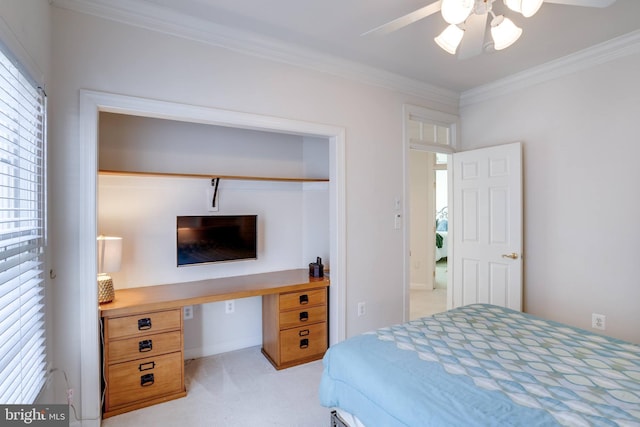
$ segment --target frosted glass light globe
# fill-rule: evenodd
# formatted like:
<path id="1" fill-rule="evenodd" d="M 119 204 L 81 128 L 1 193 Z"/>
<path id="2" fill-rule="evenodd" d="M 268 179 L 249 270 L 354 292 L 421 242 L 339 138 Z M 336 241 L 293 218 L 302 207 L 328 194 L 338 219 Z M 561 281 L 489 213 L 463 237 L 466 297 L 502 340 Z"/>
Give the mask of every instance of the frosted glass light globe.
<path id="1" fill-rule="evenodd" d="M 445 21 L 450 24 L 456 25 L 464 22 L 473 10 L 475 2 L 474 0 L 442 0 L 441 7 L 441 13 Z"/>

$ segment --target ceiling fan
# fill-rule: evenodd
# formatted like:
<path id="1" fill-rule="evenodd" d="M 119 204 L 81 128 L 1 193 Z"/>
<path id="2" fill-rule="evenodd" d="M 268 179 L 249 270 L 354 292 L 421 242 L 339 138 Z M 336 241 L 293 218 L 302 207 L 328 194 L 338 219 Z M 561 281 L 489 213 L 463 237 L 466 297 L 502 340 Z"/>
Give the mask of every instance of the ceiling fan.
<path id="1" fill-rule="evenodd" d="M 503 50 L 516 42 L 522 33 L 522 29 L 516 26 L 513 21 L 503 15 L 495 15 L 492 9 L 493 3 L 497 0 L 438 0 L 415 11 L 366 32 L 361 35 L 376 34 L 387 34 L 402 28 L 436 13 L 441 12 L 443 18 L 449 25 L 443 32 L 434 39 L 439 46 L 450 54 L 456 54 L 460 60 L 480 54 L 483 50 L 486 24 L 490 14 L 492 18 L 490 25 L 494 50 Z M 612 4 L 617 0 L 503 0 L 505 5 L 512 11 L 520 13 L 525 17 L 531 17 L 537 12 L 544 2 L 575 6 L 604 8 Z"/>

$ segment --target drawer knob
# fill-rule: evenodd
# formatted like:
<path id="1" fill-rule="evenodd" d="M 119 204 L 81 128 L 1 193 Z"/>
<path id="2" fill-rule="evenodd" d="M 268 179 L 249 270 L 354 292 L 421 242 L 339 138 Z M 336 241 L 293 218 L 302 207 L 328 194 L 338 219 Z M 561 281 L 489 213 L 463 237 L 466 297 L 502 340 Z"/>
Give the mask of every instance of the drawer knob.
<path id="1" fill-rule="evenodd" d="M 143 318 L 138 320 L 138 330 L 146 330 L 151 329 L 152 325 L 151 320 L 150 318 Z"/>
<path id="2" fill-rule="evenodd" d="M 309 340 L 305 338 L 300 340 L 300 346 L 298 346 L 302 349 L 305 349 L 309 347 Z"/>
<path id="3" fill-rule="evenodd" d="M 309 298 L 307 294 L 302 294 L 304 295 L 300 295 L 299 300 L 299 304 L 301 305 L 305 305 L 309 303 Z"/>
<path id="4" fill-rule="evenodd" d="M 152 373 L 148 374 L 146 374 L 141 376 L 140 378 L 140 382 L 142 387 L 150 386 L 154 384 L 154 374 Z"/>
<path id="5" fill-rule="evenodd" d="M 151 361 L 153 362 L 143 363 L 139 364 L 139 371 L 143 371 L 150 370 L 155 368 L 155 362 Z"/>
<path id="6" fill-rule="evenodd" d="M 303 321 L 307 321 L 309 318 L 308 312 L 304 311 L 299 313 L 299 320 L 305 322 Z"/>
<path id="7" fill-rule="evenodd" d="M 150 339 L 148 340 L 144 340 L 139 342 L 139 352 L 147 352 L 152 350 L 152 340 Z"/>
<path id="8" fill-rule="evenodd" d="M 300 337 L 304 336 L 308 336 L 310 334 L 310 330 L 308 329 L 303 330 L 299 331 L 299 335 Z"/>

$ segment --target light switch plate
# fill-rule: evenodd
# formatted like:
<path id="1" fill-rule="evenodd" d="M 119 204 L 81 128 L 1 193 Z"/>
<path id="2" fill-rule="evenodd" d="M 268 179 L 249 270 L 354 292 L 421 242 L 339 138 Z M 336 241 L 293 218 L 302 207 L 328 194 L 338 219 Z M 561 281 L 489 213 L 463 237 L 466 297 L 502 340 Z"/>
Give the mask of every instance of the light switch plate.
<path id="1" fill-rule="evenodd" d="M 402 218 L 400 213 L 396 213 L 394 216 L 394 228 L 396 229 L 400 229 L 402 224 Z"/>

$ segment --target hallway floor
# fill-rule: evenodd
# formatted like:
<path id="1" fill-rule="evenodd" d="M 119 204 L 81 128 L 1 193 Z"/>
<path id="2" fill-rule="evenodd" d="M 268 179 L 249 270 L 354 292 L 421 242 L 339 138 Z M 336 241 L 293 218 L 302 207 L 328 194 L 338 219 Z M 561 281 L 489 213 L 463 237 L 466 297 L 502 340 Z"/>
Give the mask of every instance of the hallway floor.
<path id="1" fill-rule="evenodd" d="M 411 320 L 441 312 L 446 310 L 447 282 L 447 259 L 443 258 L 436 263 L 435 289 L 431 290 L 422 288 L 411 288 L 410 293 L 410 318 Z"/>

